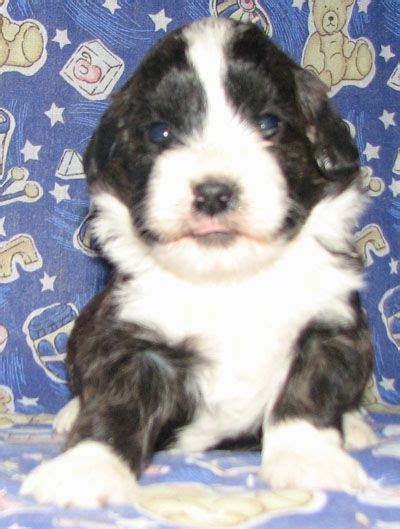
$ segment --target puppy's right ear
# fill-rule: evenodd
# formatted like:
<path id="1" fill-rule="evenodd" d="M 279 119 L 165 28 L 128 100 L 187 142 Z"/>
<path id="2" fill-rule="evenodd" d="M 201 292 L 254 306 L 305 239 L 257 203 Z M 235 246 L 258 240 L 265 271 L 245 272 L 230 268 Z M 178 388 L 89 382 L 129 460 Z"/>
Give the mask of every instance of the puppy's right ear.
<path id="1" fill-rule="evenodd" d="M 359 156 L 357 149 L 351 137 L 348 127 L 340 117 L 333 110 L 327 95 L 328 89 L 314 74 L 300 68 L 295 71 L 298 101 L 306 120 L 309 131 L 308 135 L 313 145 L 314 151 L 314 157 L 322 175 L 326 180 L 335 182 L 343 186 L 347 185 L 358 176 L 360 167 Z"/>

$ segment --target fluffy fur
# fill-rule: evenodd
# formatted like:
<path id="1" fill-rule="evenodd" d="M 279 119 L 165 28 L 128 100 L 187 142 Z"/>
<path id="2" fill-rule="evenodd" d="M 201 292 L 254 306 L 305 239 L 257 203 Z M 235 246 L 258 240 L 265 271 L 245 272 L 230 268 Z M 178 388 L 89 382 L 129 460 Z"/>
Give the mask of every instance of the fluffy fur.
<path id="1" fill-rule="evenodd" d="M 204 450 L 244 437 L 259 437 L 263 447 L 262 475 L 272 486 L 345 489 L 363 488 L 368 478 L 359 465 L 342 449 L 343 419 L 357 409 L 372 367 L 371 348 L 357 294 L 361 281 L 361 264 L 352 244 L 351 229 L 366 204 L 360 187 L 358 155 L 345 125 L 330 107 L 324 86 L 275 47 L 255 26 L 238 24 L 224 19 L 205 19 L 168 34 L 145 58 L 135 75 L 118 94 L 102 119 L 86 153 L 85 166 L 95 212 L 92 232 L 115 272 L 111 283 L 79 316 L 70 340 L 67 360 L 75 399 L 58 428 L 69 429 L 67 452 L 30 476 L 22 489 L 42 500 L 64 504 L 87 504 L 126 501 L 132 482 L 121 469 L 121 460 L 137 478 L 157 448 L 169 446 L 186 452 Z M 100 487 L 98 478 L 82 501 L 77 484 L 91 461 L 108 475 L 125 474 L 120 488 Z M 374 438 L 361 419 L 357 419 L 357 448 Z M 93 457 L 82 464 L 83 457 L 93 445 Z M 60 494 L 54 480 L 66 477 Z M 351 446 L 351 428 L 345 434 Z M 68 469 L 77 462 L 73 476 Z"/>

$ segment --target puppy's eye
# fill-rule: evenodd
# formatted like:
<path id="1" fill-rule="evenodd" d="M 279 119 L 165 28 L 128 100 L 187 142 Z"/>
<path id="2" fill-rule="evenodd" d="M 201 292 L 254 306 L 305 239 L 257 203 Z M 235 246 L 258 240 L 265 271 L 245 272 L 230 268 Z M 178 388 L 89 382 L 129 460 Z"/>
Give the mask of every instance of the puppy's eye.
<path id="1" fill-rule="evenodd" d="M 164 145 L 170 142 L 173 136 L 170 127 L 165 123 L 160 122 L 156 122 L 151 124 L 148 129 L 148 135 L 149 139 L 152 143 Z"/>
<path id="2" fill-rule="evenodd" d="M 260 131 L 263 138 L 268 139 L 275 135 L 278 131 L 281 122 L 279 118 L 272 114 L 265 114 L 258 118 L 257 123 Z"/>

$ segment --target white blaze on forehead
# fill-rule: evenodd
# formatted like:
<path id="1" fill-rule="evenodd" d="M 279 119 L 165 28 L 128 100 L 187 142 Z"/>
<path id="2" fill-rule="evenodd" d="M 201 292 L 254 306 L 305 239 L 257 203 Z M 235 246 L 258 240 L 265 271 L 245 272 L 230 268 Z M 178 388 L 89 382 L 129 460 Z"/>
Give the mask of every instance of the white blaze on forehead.
<path id="1" fill-rule="evenodd" d="M 194 68 L 205 92 L 207 100 L 208 112 L 209 118 L 218 114 L 220 109 L 226 107 L 226 100 L 223 82 L 226 72 L 226 61 L 224 53 L 224 47 L 232 35 L 232 27 L 218 19 L 206 19 L 190 26 L 184 31 L 184 35 L 188 44 L 187 56 Z"/>
<path id="2" fill-rule="evenodd" d="M 187 56 L 198 77 L 206 98 L 206 114 L 201 135 L 194 138 L 198 143 L 199 139 L 206 148 L 214 148 L 218 146 L 219 154 L 229 154 L 238 147 L 244 150 L 247 144 L 255 144 L 259 139 L 253 128 L 244 122 L 242 118 L 227 97 L 226 91 L 224 86 L 228 71 L 227 66 L 226 48 L 229 42 L 234 36 L 234 28 L 223 19 L 206 19 L 187 28 L 184 33 L 188 45 Z"/>

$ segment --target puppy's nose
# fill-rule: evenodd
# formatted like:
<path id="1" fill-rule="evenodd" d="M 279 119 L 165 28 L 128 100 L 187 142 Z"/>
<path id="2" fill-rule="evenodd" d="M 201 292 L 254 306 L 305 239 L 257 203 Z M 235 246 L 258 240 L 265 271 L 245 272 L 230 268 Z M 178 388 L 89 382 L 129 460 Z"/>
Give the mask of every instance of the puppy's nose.
<path id="1" fill-rule="evenodd" d="M 215 180 L 208 180 L 206 182 L 196 185 L 194 189 L 194 207 L 196 211 L 211 216 L 223 212 L 234 207 L 237 201 L 237 193 L 234 186 L 228 183 Z"/>

